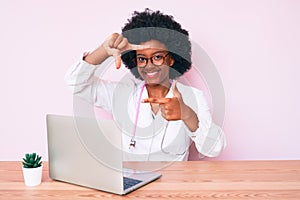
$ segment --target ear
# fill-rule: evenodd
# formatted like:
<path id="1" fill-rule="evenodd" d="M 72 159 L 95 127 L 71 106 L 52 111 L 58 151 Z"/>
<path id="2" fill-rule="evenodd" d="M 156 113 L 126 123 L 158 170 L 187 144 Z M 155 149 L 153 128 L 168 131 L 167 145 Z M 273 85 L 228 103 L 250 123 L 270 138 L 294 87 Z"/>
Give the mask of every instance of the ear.
<path id="1" fill-rule="evenodd" d="M 173 58 L 173 57 L 170 56 L 169 59 L 169 66 L 172 67 L 174 65 L 175 61 Z"/>

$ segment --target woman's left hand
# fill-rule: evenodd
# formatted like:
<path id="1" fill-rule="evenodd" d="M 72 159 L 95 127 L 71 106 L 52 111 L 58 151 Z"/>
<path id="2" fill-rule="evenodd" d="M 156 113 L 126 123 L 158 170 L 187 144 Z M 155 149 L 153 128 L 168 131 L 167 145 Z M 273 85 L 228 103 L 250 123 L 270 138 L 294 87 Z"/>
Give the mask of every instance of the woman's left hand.
<path id="1" fill-rule="evenodd" d="M 170 98 L 150 98 L 144 99 L 143 98 L 142 103 L 150 103 L 159 104 L 162 116 L 167 120 L 169 121 L 176 120 L 183 120 L 187 119 L 192 115 L 191 112 L 195 112 L 192 109 L 185 104 L 182 98 L 182 96 L 176 85 L 177 81 L 174 81 L 172 85 L 172 89 L 174 97 Z"/>

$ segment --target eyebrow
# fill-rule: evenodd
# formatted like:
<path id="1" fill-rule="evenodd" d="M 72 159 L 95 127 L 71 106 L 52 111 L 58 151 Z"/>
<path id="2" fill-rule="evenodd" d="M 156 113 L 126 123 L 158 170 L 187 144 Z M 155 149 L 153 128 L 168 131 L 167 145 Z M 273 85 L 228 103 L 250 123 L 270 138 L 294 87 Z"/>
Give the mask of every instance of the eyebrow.
<path id="1" fill-rule="evenodd" d="M 152 54 L 153 55 L 158 54 L 156 53 L 160 53 L 169 52 L 166 50 L 159 50 L 161 51 L 157 51 Z M 135 56 L 145 56 L 145 54 L 138 54 Z"/>

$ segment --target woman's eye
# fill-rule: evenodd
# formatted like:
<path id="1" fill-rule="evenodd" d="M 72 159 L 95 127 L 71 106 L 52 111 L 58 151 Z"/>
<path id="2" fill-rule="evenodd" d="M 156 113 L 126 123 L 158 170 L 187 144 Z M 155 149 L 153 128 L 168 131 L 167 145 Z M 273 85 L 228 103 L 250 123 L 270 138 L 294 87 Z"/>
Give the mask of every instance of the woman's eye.
<path id="1" fill-rule="evenodd" d="M 143 57 L 137 57 L 137 61 L 140 63 L 146 62 L 147 59 Z"/>
<path id="2" fill-rule="evenodd" d="M 160 60 L 164 57 L 160 55 L 156 55 L 152 57 L 154 58 L 152 59 L 156 60 Z"/>

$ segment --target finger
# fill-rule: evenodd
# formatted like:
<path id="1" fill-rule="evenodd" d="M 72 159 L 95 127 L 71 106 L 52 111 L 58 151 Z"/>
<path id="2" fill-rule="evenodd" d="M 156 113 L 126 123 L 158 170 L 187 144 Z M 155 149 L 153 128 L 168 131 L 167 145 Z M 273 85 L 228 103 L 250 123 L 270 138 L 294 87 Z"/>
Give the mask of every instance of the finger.
<path id="1" fill-rule="evenodd" d="M 149 45 L 139 45 L 128 43 L 128 44 L 125 50 L 141 50 L 151 48 L 151 46 Z"/>
<path id="2" fill-rule="evenodd" d="M 121 65 L 121 59 L 119 56 L 115 61 L 115 65 L 117 69 L 120 69 Z"/>
<path id="3" fill-rule="evenodd" d="M 161 115 L 165 120 L 170 121 L 174 120 L 172 116 L 173 115 L 166 114 L 168 113 L 161 113 Z"/>
<path id="4" fill-rule="evenodd" d="M 163 104 L 167 103 L 171 100 L 168 98 L 146 98 L 148 99 L 144 99 L 140 102 L 145 103 L 150 103 Z"/>
<path id="5" fill-rule="evenodd" d="M 115 65 L 118 70 L 121 66 L 121 57 L 119 53 L 115 53 L 113 56 L 115 60 Z"/>
<path id="6" fill-rule="evenodd" d="M 127 38 L 124 38 L 124 36 L 121 42 L 120 42 L 116 48 L 121 50 L 125 49 L 128 44 L 128 42 Z"/>
<path id="7" fill-rule="evenodd" d="M 123 41 L 124 37 L 123 36 L 119 34 L 117 38 L 116 38 L 114 42 L 113 47 L 119 49 L 118 47 L 121 42 Z"/>
<path id="8" fill-rule="evenodd" d="M 115 42 L 119 35 L 118 33 L 114 33 L 112 34 L 111 34 L 108 40 L 108 46 L 111 48 L 113 48 Z"/>
<path id="9" fill-rule="evenodd" d="M 177 87 L 177 82 L 179 81 L 175 80 L 172 84 L 172 88 L 173 94 L 175 97 L 181 97 L 181 94 Z"/>

